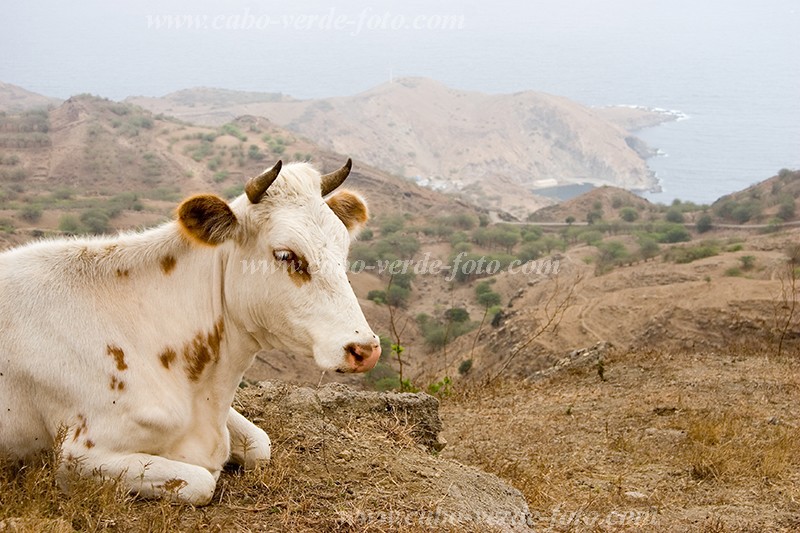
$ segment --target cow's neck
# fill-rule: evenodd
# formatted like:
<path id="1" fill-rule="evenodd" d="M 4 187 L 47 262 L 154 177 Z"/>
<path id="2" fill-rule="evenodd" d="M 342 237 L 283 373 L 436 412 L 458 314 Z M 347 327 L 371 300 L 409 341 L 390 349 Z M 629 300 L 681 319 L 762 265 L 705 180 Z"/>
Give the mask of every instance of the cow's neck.
<path id="1" fill-rule="evenodd" d="M 133 324 L 138 323 L 142 315 L 153 317 L 148 330 L 160 344 L 155 349 L 169 358 L 173 352 L 183 366 L 191 383 L 204 388 L 211 380 L 227 389 L 238 385 L 241 375 L 251 364 L 258 346 L 243 326 L 240 319 L 230 312 L 224 289 L 227 262 L 235 243 L 225 243 L 215 247 L 189 242 L 181 233 L 176 223 L 170 223 L 144 233 L 123 235 L 114 240 L 89 241 L 96 257 L 97 277 L 106 279 L 123 289 L 125 296 L 114 304 L 124 308 Z M 142 334 L 134 330 L 129 333 L 134 337 Z M 204 361 L 208 354 L 212 361 Z"/>

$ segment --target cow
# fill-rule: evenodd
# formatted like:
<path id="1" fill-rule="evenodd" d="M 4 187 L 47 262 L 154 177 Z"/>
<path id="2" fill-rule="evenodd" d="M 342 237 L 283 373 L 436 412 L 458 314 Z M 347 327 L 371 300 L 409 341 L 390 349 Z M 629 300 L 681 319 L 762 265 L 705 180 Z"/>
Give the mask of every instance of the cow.
<path id="1" fill-rule="evenodd" d="M 59 484 L 67 487 L 75 474 L 119 480 L 127 490 L 146 498 L 163 498 L 200 506 L 210 503 L 222 468 L 229 462 L 250 468 L 271 458 L 270 437 L 231 407 L 238 386 L 259 349 L 276 349 L 313 358 L 324 371 L 363 372 L 373 368 L 381 353 L 379 340 L 367 323 L 347 278 L 346 261 L 350 241 L 368 220 L 367 206 L 359 194 L 345 190 L 334 192 L 350 173 L 351 160 L 337 171 L 323 175 L 308 163 L 277 164 L 247 182 L 244 193 L 229 203 L 212 193 L 193 196 L 180 203 L 175 220 L 151 229 L 112 236 L 42 240 L 0 253 L 0 454 L 21 461 L 51 446 L 60 447 Z M 274 268 L 246 269 L 254 260 Z"/>

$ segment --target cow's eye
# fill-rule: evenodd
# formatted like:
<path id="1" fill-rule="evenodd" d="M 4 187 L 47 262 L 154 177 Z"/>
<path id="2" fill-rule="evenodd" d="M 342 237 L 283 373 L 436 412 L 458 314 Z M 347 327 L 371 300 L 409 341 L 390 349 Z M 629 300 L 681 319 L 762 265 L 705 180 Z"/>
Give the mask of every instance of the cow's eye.
<path id="1" fill-rule="evenodd" d="M 292 251 L 288 250 L 274 250 L 273 254 L 276 260 L 284 262 L 292 262 L 296 260 L 296 255 Z"/>

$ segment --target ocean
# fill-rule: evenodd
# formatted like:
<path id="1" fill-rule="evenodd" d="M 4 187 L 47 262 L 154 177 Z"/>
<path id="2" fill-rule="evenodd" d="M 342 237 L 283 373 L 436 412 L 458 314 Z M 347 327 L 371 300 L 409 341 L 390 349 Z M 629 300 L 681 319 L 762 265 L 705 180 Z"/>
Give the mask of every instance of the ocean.
<path id="1" fill-rule="evenodd" d="M 0 79 L 40 93 L 64 98 L 84 91 L 118 100 L 133 95 L 161 95 L 184 88 L 199 86 L 283 93 L 302 98 L 355 94 L 398 76 L 427 76 L 459 89 L 498 93 L 533 90 L 566 96 L 589 106 L 638 105 L 679 111 L 687 118 L 638 132 L 639 136 L 664 154 L 648 161 L 664 191 L 647 195 L 651 200 L 668 203 L 676 198 L 704 203 L 774 175 L 782 168 L 800 168 L 800 46 L 795 38 L 800 16 L 795 0 L 725 1 L 558 0 L 434 3 L 417 0 L 364 3 L 344 0 L 333 6 L 320 2 L 271 3 L 241 0 L 226 2 L 145 0 L 132 5 L 93 0 L 65 3 L 55 0 L 35 2 L 14 2 L 1 8 L 0 29 Z"/>

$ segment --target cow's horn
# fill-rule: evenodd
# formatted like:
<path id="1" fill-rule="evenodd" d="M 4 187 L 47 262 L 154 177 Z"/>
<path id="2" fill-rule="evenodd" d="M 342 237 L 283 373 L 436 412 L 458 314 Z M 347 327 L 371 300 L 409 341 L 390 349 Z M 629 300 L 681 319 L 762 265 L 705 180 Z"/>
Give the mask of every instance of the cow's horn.
<path id="1" fill-rule="evenodd" d="M 321 186 L 322 196 L 325 196 L 329 194 L 343 183 L 350 173 L 352 166 L 352 161 L 349 157 L 343 167 L 331 173 L 323 175 L 321 178 Z"/>
<path id="2" fill-rule="evenodd" d="M 279 175 L 282 165 L 282 161 L 278 160 L 272 168 L 263 172 L 263 173 L 256 177 L 251 178 L 245 185 L 245 191 L 250 202 L 254 204 L 259 203 L 266 191 Z"/>

